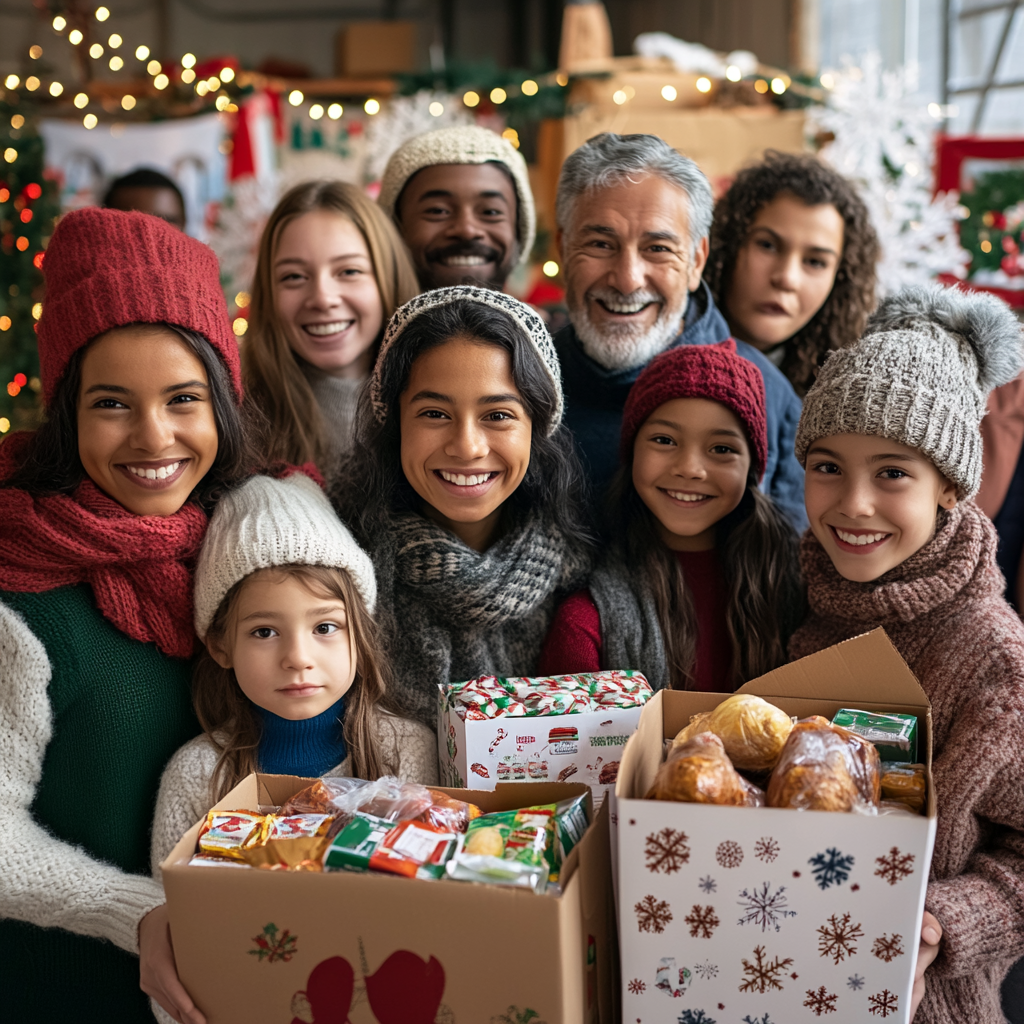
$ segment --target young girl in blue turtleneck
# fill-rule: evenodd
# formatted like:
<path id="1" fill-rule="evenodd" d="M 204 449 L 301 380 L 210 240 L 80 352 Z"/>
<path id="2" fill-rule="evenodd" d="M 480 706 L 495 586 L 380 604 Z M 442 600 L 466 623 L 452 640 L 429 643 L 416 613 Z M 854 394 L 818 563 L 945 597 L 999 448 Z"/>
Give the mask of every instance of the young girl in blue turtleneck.
<path id="1" fill-rule="evenodd" d="M 181 836 L 221 797 L 251 772 L 304 776 L 344 775 L 373 780 L 384 774 L 426 784 L 438 783 L 436 740 L 429 728 L 395 714 L 387 693 L 391 673 L 379 647 L 372 614 L 377 593 L 372 563 L 337 517 L 317 484 L 300 472 L 283 479 L 255 477 L 221 500 L 210 524 L 196 571 L 196 627 L 206 647 L 196 666 L 192 695 L 204 733 L 180 748 L 170 760 L 162 778 L 154 823 L 152 853 L 154 873 Z"/>

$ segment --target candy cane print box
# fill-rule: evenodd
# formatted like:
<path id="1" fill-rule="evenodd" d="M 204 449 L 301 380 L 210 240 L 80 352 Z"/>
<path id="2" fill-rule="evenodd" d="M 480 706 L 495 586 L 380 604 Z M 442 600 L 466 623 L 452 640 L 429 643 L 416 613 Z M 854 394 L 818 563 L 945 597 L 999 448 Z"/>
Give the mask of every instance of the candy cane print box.
<path id="1" fill-rule="evenodd" d="M 618 910 L 624 1021 L 645 1024 L 799 1024 L 820 1019 L 835 1024 L 908 1023 L 912 981 L 936 825 L 931 776 L 931 719 L 928 698 L 881 628 L 815 654 L 747 683 L 740 692 L 756 694 L 798 719 L 820 714 L 830 720 L 840 708 L 916 715 L 928 786 L 924 815 L 882 815 L 644 800 L 664 756 L 665 745 L 695 714 L 713 709 L 728 695 L 662 690 L 647 705 L 623 755 L 616 791 L 618 806 Z"/>

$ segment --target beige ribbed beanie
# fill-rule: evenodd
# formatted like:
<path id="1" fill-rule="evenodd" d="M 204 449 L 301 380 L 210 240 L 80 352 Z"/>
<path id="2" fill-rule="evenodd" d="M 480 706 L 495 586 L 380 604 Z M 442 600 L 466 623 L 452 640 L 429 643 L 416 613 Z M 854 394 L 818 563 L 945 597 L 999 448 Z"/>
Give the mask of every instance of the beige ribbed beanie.
<path id="1" fill-rule="evenodd" d="M 234 585 L 258 570 L 279 566 L 300 564 L 343 568 L 351 577 L 370 614 L 375 610 L 376 584 L 372 562 L 339 519 L 318 484 L 300 472 L 281 479 L 257 475 L 224 496 L 217 504 L 205 537 L 195 573 L 195 627 L 200 638 L 205 638 L 220 603 Z"/>
<path id="2" fill-rule="evenodd" d="M 982 467 L 982 440 L 979 428 L 991 389 L 1013 380 L 1024 365 L 1024 344 L 1021 327 L 1005 303 L 990 295 L 934 286 L 914 286 L 884 299 L 868 322 L 865 335 L 853 346 L 830 353 L 804 403 L 795 443 L 797 459 L 803 464 L 811 443 L 823 437 L 846 433 L 881 436 L 923 452 L 957 489 L 960 500 L 972 498 L 979 489 Z"/>
<path id="3" fill-rule="evenodd" d="M 388 216 L 394 218 L 397 201 L 406 184 L 413 175 L 425 167 L 448 164 L 479 164 L 497 161 L 505 166 L 513 178 L 518 199 L 517 222 L 517 239 L 520 245 L 519 262 L 526 263 L 533 246 L 536 228 L 535 208 L 525 160 L 507 139 L 486 128 L 470 125 L 444 128 L 420 134 L 407 141 L 392 154 L 384 171 L 378 201 Z"/>

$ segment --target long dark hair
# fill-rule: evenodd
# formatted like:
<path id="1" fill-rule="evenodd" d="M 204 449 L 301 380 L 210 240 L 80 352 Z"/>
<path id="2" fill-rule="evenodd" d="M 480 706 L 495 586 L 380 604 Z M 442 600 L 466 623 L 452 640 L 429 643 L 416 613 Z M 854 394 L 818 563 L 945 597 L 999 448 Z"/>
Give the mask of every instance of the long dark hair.
<path id="1" fill-rule="evenodd" d="M 213 465 L 189 497 L 209 511 L 223 492 L 251 475 L 257 469 L 259 454 L 253 439 L 262 430 L 262 417 L 249 402 L 241 409 L 236 402 L 227 369 L 208 341 L 197 333 L 176 326 L 163 324 L 143 326 L 165 327 L 175 332 L 202 363 L 207 375 L 218 438 L 218 449 Z M 87 476 L 79 456 L 77 418 L 82 362 L 88 349 L 87 345 L 73 354 L 48 406 L 46 419 L 29 441 L 20 466 L 1 486 L 19 488 L 39 496 L 71 493 Z"/>
<path id="2" fill-rule="evenodd" d="M 785 193 L 808 205 L 833 205 L 844 221 L 844 245 L 833 287 L 824 304 L 803 328 L 785 342 L 785 352 L 781 367 L 800 395 L 807 392 L 827 351 L 851 345 L 861 337 L 868 316 L 875 306 L 876 265 L 880 256 L 880 245 L 868 211 L 852 183 L 812 155 L 784 153 L 768 150 L 760 163 L 740 171 L 726 193 L 716 202 L 710 239 L 710 252 L 703 276 L 728 320 L 726 301 L 739 251 L 746 244 L 756 213 L 776 198 Z"/>
<path id="3" fill-rule="evenodd" d="M 380 394 L 388 412 L 382 424 L 375 418 L 368 387 L 360 395 L 354 451 L 333 495 L 344 520 L 355 528 L 362 542 L 372 546 L 396 513 L 421 510 L 422 500 L 405 478 L 401 463 L 400 397 L 407 387 L 413 363 L 422 353 L 459 337 L 497 346 L 510 354 L 513 380 L 532 423 L 531 461 L 522 483 L 506 502 L 506 513 L 521 518 L 540 508 L 566 537 L 589 541 L 588 519 L 582 502 L 583 474 L 568 428 L 563 424 L 548 434 L 558 403 L 557 392 L 533 346 L 515 321 L 502 311 L 467 299 L 425 311 L 411 322 L 384 358 Z"/>
<path id="4" fill-rule="evenodd" d="M 803 617 L 803 593 L 798 564 L 798 541 L 795 531 L 773 502 L 758 489 L 755 471 L 751 470 L 741 504 L 717 524 L 716 546 L 720 552 L 728 590 L 727 621 L 732 650 L 732 689 L 785 663 L 787 641 Z M 642 500 L 632 481 L 632 457 L 618 469 L 610 489 L 608 515 L 614 556 L 632 573 L 636 587 L 653 595 L 665 648 L 671 688 L 687 689 L 693 686 L 697 636 L 696 613 L 680 562 L 658 535 L 656 518 Z"/>
<path id="5" fill-rule="evenodd" d="M 341 568 L 304 565 L 289 565 L 262 570 L 263 574 L 297 577 L 313 595 L 339 600 L 345 605 L 348 629 L 356 656 L 356 676 L 345 700 L 343 735 L 351 761 L 352 776 L 372 781 L 386 774 L 396 774 L 399 766 L 387 758 L 378 746 L 375 716 L 380 711 L 397 713 L 390 697 L 391 674 L 389 664 L 381 650 L 377 628 L 349 574 Z M 200 724 L 220 753 L 210 785 L 210 802 L 216 802 L 245 777 L 258 770 L 258 750 L 261 737 L 261 720 L 238 684 L 233 669 L 222 668 L 204 648 L 193 672 L 193 702 Z M 225 596 L 215 613 L 206 640 L 221 646 L 231 624 L 231 614 L 237 598 L 249 577 L 238 582 Z"/>

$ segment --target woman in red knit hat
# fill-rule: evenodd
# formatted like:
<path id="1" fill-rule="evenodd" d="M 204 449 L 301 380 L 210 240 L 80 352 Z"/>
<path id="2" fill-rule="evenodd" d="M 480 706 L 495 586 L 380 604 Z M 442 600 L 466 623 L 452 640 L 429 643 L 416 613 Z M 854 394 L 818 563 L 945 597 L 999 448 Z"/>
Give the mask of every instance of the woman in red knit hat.
<path id="1" fill-rule="evenodd" d="M 732 339 L 716 345 L 678 347 L 653 360 L 633 385 L 625 405 L 620 446 L 620 467 L 612 485 L 609 503 L 611 545 L 609 557 L 592 575 L 588 588 L 569 597 L 558 610 L 541 658 L 540 673 L 555 674 L 622 668 L 641 669 L 654 687 L 727 692 L 786 661 L 786 643 L 802 612 L 795 532 L 771 501 L 757 489 L 768 454 L 763 380 L 755 367 L 737 354 Z"/>
<path id="2" fill-rule="evenodd" d="M 239 361 L 212 251 L 156 218 L 137 213 L 89 209 L 67 214 L 53 235 L 44 263 L 47 291 L 37 336 L 47 420 L 37 432 L 11 435 L 0 447 L 0 768 L 0 960 L 11 983 L 4 986 L 5 1014 L 14 1021 L 89 1017 L 122 1022 L 153 1020 L 139 983 L 141 949 L 144 985 L 166 1003 L 176 984 L 160 885 L 148 872 L 149 831 L 161 770 L 173 751 L 199 731 L 190 704 L 189 673 L 193 647 L 191 572 L 217 494 L 248 474 L 254 464 L 243 421 Z M 181 1020 L 202 1021 L 181 988 L 176 1006 Z"/>

